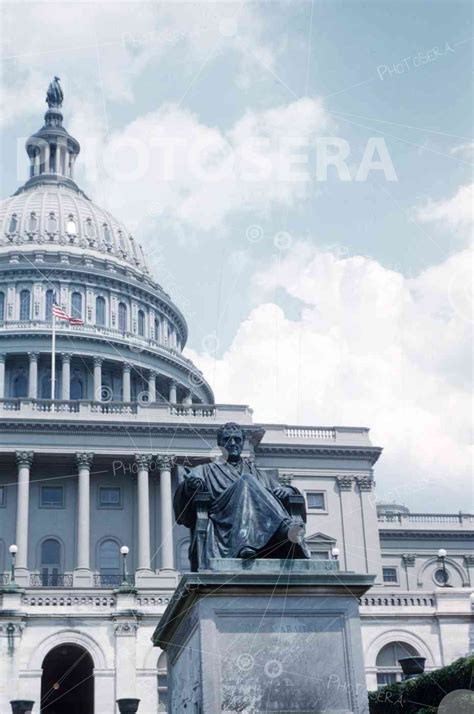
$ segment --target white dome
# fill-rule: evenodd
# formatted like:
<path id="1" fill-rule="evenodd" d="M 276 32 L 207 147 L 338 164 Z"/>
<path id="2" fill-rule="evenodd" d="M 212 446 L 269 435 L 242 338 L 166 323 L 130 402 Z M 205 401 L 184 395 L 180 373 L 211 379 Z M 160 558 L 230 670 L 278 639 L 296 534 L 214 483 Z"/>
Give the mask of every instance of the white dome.
<path id="1" fill-rule="evenodd" d="M 0 203 L 0 246 L 25 245 L 74 246 L 79 249 L 100 253 L 102 257 L 109 255 L 127 263 L 146 274 L 150 274 L 141 245 L 132 237 L 125 227 L 107 211 L 93 203 L 82 191 L 57 183 L 48 182 L 20 190 L 13 196 Z"/>

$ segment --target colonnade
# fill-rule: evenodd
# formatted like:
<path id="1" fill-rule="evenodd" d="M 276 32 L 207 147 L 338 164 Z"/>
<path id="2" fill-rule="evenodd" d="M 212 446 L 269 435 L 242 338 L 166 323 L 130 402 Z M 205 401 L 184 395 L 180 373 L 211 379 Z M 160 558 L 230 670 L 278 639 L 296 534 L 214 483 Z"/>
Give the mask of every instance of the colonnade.
<path id="1" fill-rule="evenodd" d="M 160 538 L 161 570 L 168 571 L 174 568 L 172 488 L 171 477 L 175 456 L 167 454 L 136 454 L 134 458 L 137 474 L 137 512 L 138 536 L 136 556 L 137 572 L 151 571 L 150 499 L 149 494 L 150 469 L 159 473 L 160 487 L 160 515 L 161 527 Z M 78 581 L 83 583 L 89 579 L 91 571 L 90 553 L 91 549 L 90 536 L 90 491 L 91 469 L 94 457 L 93 452 L 78 452 L 75 457 L 78 475 L 76 552 L 74 573 Z M 15 538 L 17 547 L 16 564 L 16 571 L 20 580 L 28 576 L 28 544 L 30 473 L 34 455 L 33 451 L 17 451 L 16 457 L 18 485 Z"/>
<path id="2" fill-rule="evenodd" d="M 58 355 L 57 366 L 61 365 L 60 389 L 61 399 L 68 401 L 71 397 L 71 361 L 73 354 L 63 352 Z M 40 354 L 36 352 L 28 352 L 28 391 L 26 396 L 31 399 L 38 399 L 38 366 Z M 103 357 L 95 356 L 93 360 L 93 401 L 103 401 Z M 132 364 L 127 362 L 120 362 L 122 374 L 122 402 L 130 402 L 132 397 L 131 380 Z M 160 373 L 154 369 L 141 370 L 145 375 L 147 402 L 156 402 L 158 393 L 156 381 Z M 6 373 L 5 369 L 6 355 L 0 352 L 0 400 L 6 397 L 5 380 Z M 171 404 L 178 404 L 178 382 L 172 379 L 168 379 L 168 394 L 164 395 Z M 183 404 L 192 404 L 193 396 L 191 389 L 180 386 L 184 391 Z"/>

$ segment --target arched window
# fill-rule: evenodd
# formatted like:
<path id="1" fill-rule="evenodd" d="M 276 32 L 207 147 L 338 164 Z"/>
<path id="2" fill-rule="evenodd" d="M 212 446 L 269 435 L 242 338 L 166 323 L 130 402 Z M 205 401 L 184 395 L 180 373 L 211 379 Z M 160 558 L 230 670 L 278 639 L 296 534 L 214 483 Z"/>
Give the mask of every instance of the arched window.
<path id="1" fill-rule="evenodd" d="M 168 669 L 166 652 L 163 652 L 160 656 L 157 663 L 158 695 L 159 700 L 158 711 L 161 712 L 168 712 L 168 680 L 167 673 Z"/>
<path id="2" fill-rule="evenodd" d="M 105 312 L 106 304 L 105 299 L 101 296 L 96 297 L 96 324 L 99 326 L 105 326 L 106 322 L 106 310 Z"/>
<path id="3" fill-rule="evenodd" d="M 5 294 L 2 292 L 0 292 L 0 322 L 3 322 L 5 318 Z"/>
<path id="4" fill-rule="evenodd" d="M 18 221 L 16 213 L 11 215 L 8 232 L 13 233 L 17 231 L 18 227 Z"/>
<path id="5" fill-rule="evenodd" d="M 50 289 L 46 290 L 45 309 L 45 321 L 52 321 L 52 309 L 54 301 L 54 290 Z"/>
<path id="6" fill-rule="evenodd" d="M 145 332 L 145 314 L 143 310 L 139 310 L 138 313 L 138 333 L 140 336 L 144 336 Z"/>
<path id="7" fill-rule="evenodd" d="M 17 398 L 26 397 L 28 390 L 28 379 L 23 369 L 15 378 L 13 384 L 13 397 Z"/>
<path id="8" fill-rule="evenodd" d="M 95 235 L 95 228 L 91 218 L 87 218 L 85 222 L 85 233 L 87 237 L 87 238 L 92 239 Z"/>
<path id="9" fill-rule="evenodd" d="M 82 319 L 82 297 L 81 293 L 77 292 L 73 292 L 71 298 L 71 317 L 78 318 Z"/>
<path id="10" fill-rule="evenodd" d="M 20 291 L 20 320 L 25 321 L 30 319 L 30 303 L 31 305 L 30 291 L 26 289 Z"/>
<path id="11" fill-rule="evenodd" d="M 57 586 L 59 583 L 59 578 L 61 566 L 61 546 L 58 540 L 52 538 L 48 538 L 41 544 L 41 563 L 40 565 L 42 586 Z"/>
<path id="12" fill-rule="evenodd" d="M 154 323 L 154 338 L 157 342 L 159 340 L 160 332 L 160 322 L 158 318 L 155 318 Z"/>
<path id="13" fill-rule="evenodd" d="M 377 675 L 377 683 L 378 687 L 398 681 L 402 680 L 402 670 L 399 661 L 400 658 L 412 656 L 418 656 L 419 654 L 414 647 L 404 642 L 396 641 L 384 646 L 379 652 L 376 659 Z"/>
<path id="14" fill-rule="evenodd" d="M 124 303 L 120 302 L 118 306 L 118 329 L 122 332 L 127 332 L 127 307 Z"/>
<path id="15" fill-rule="evenodd" d="M 120 552 L 118 543 L 114 540 L 110 539 L 106 539 L 99 545 L 98 561 L 98 565 L 101 577 L 101 581 L 103 585 L 114 585 L 119 584 L 120 574 Z"/>
<path id="16" fill-rule="evenodd" d="M 83 399 L 83 381 L 80 375 L 79 370 L 75 369 L 72 376 L 70 384 L 70 400 L 79 400 Z"/>

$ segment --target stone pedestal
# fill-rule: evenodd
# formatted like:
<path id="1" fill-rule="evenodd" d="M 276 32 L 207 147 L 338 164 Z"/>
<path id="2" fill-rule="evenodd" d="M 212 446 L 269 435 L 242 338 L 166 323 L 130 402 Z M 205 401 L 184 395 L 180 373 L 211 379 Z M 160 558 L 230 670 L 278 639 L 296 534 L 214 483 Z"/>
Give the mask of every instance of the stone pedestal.
<path id="1" fill-rule="evenodd" d="M 169 673 L 169 705 L 171 714 L 259 713 L 264 712 L 298 713 L 367 714 L 368 708 L 358 608 L 358 599 L 372 584 L 375 577 L 339 571 L 337 561 L 211 560 L 211 570 L 184 575 L 153 636 L 154 644 L 167 652 Z"/>
<path id="2" fill-rule="evenodd" d="M 31 714 L 34 705 L 34 701 L 28 700 L 13 700 L 10 702 L 12 709 L 12 714 Z"/>

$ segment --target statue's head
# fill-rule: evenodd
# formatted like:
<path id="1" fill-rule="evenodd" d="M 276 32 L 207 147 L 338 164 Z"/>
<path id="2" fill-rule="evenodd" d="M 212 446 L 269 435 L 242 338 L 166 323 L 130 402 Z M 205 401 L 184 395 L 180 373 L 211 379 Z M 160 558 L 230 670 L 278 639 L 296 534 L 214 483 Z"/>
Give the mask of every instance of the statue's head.
<path id="1" fill-rule="evenodd" d="M 223 425 L 217 432 L 217 444 L 226 452 L 228 461 L 232 462 L 239 461 L 245 440 L 245 433 L 241 426 L 232 422 L 230 422 Z"/>

